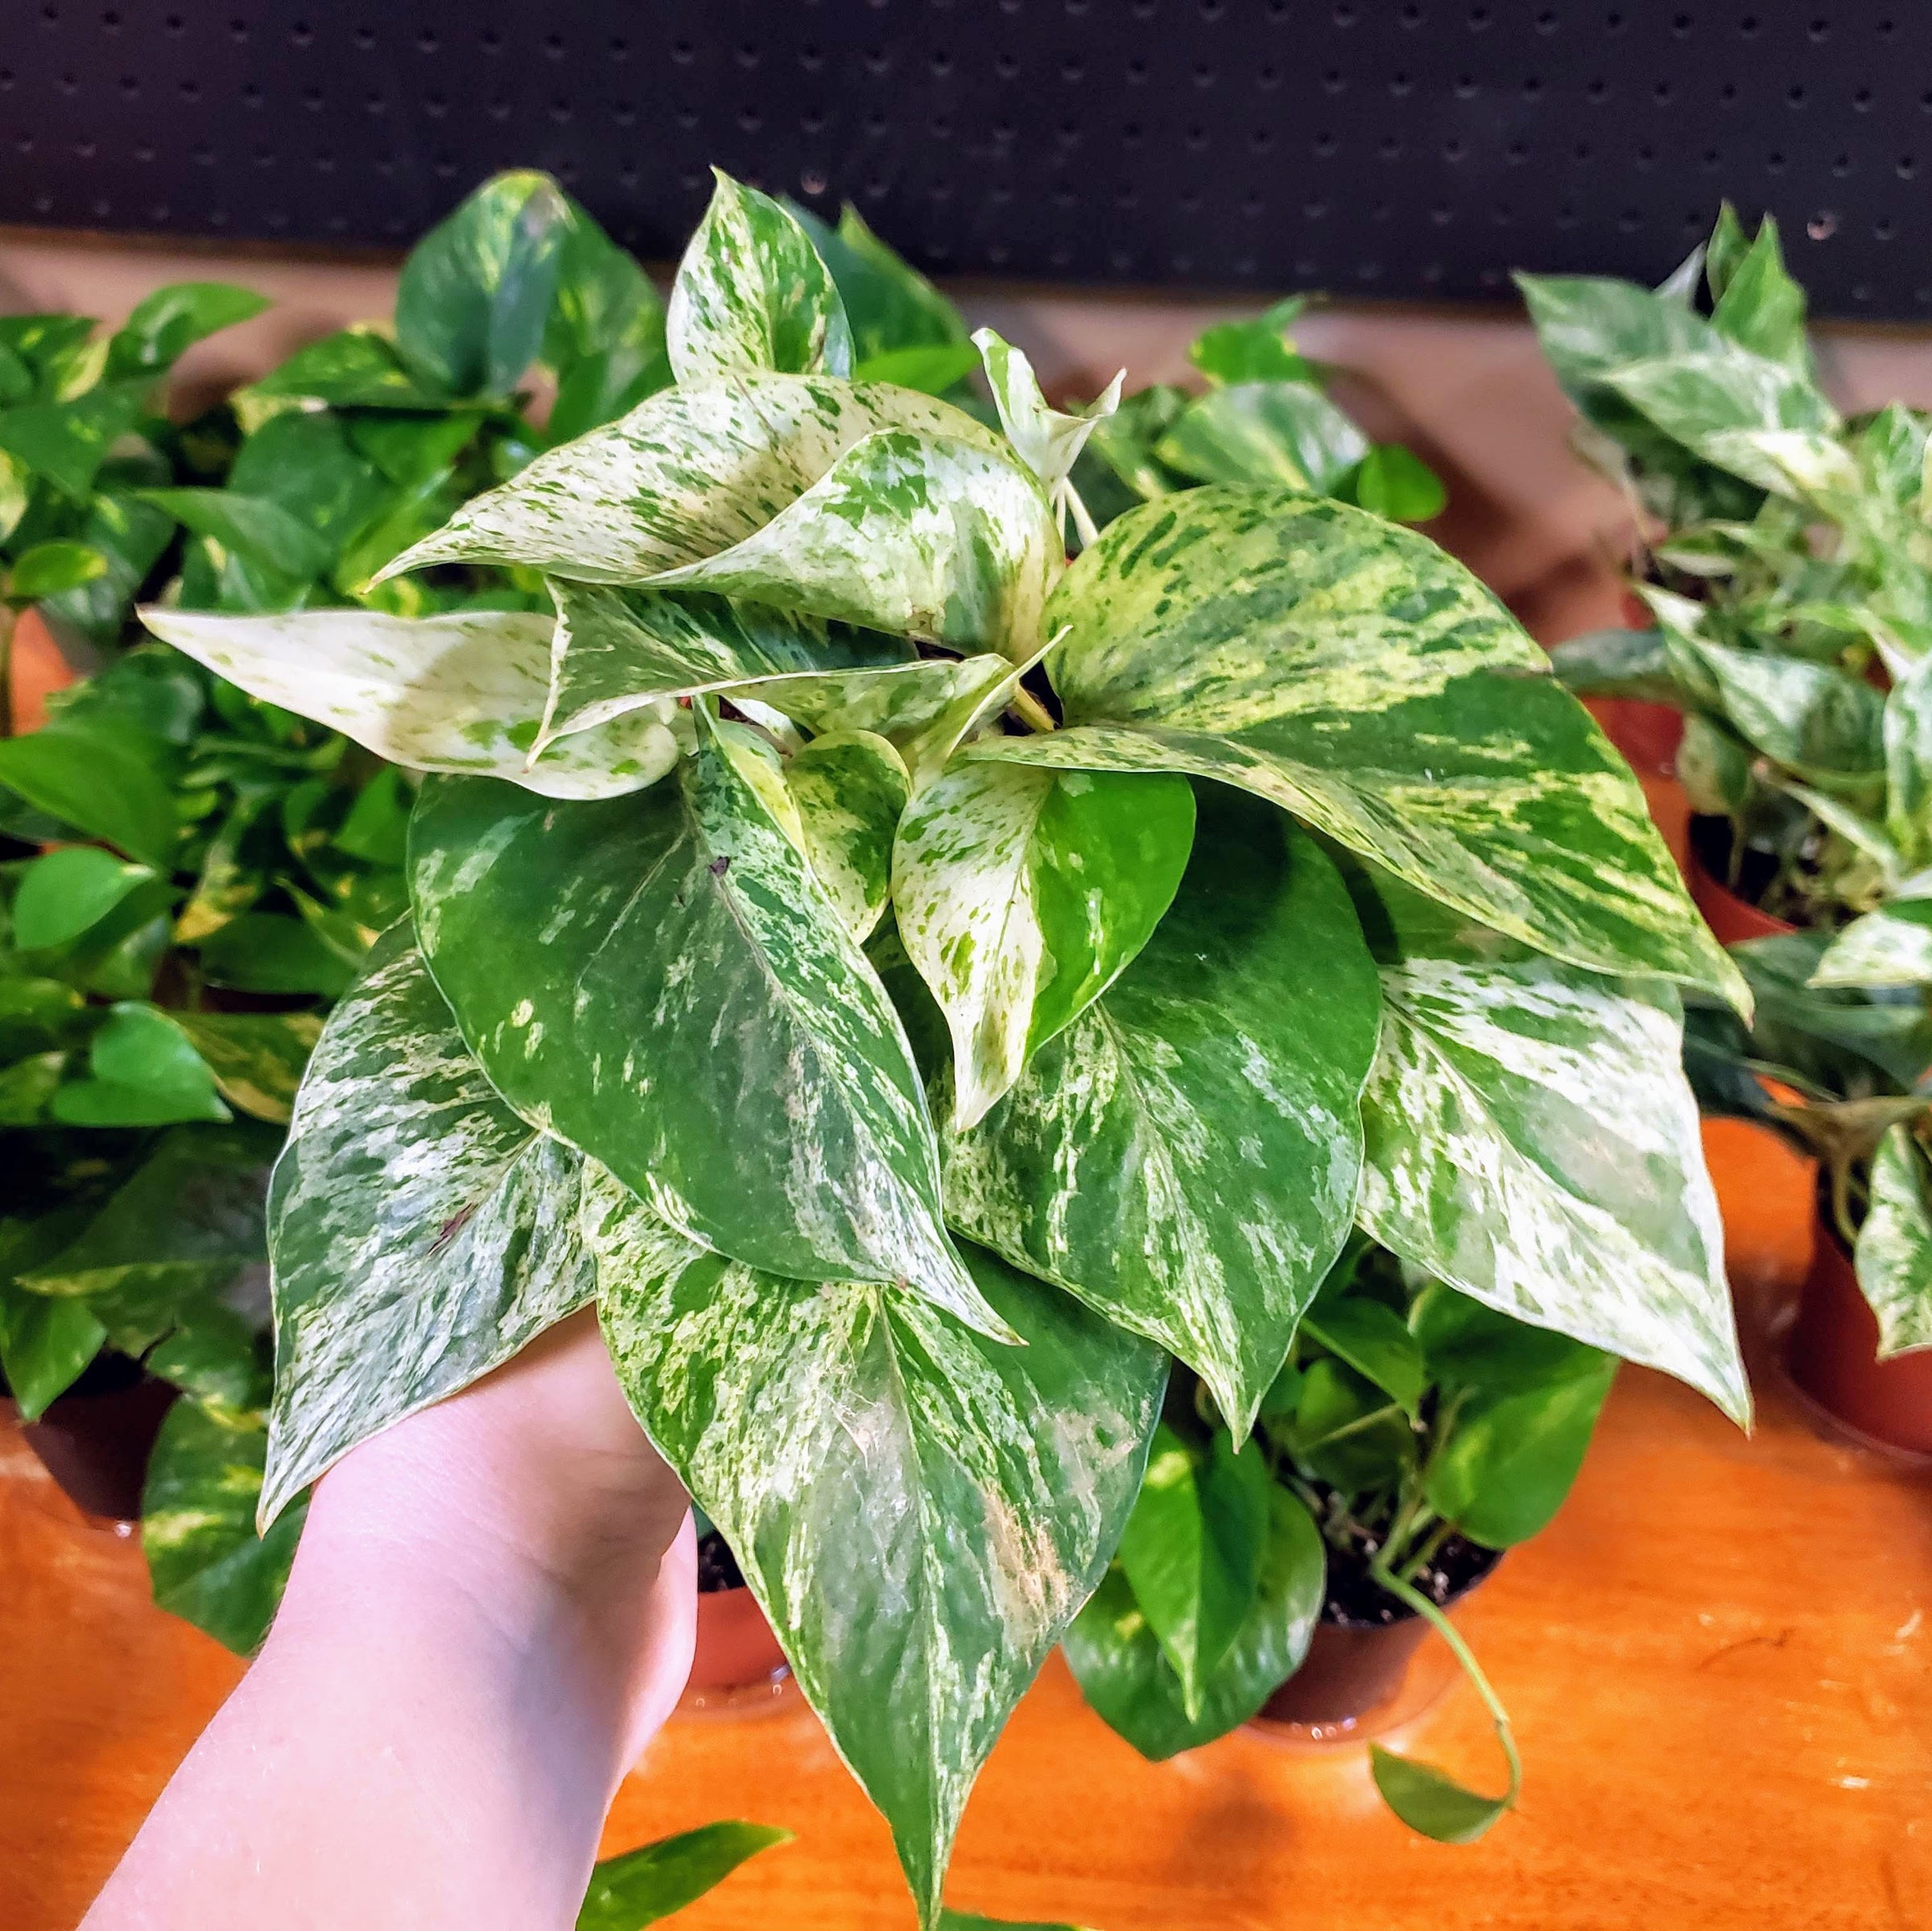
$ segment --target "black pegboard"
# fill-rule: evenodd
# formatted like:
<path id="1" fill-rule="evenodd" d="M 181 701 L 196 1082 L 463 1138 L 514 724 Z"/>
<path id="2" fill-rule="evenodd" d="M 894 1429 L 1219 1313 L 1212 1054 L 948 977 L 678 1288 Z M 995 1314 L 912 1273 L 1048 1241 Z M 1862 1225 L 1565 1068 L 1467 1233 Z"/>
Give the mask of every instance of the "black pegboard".
<path id="1" fill-rule="evenodd" d="M 709 162 L 829 210 L 849 196 L 880 231 L 931 271 L 1084 282 L 1268 288 L 1426 299 L 1504 297 L 1511 266 L 1661 277 L 1706 229 L 1719 196 L 1778 214 L 1818 310 L 1839 316 L 1931 320 L 1932 6 L 1927 0 L 558 0 L 501 6 L 490 0 L 0 0 L 0 222 L 205 237 L 400 246 L 491 169 L 522 163 L 556 172 L 626 244 L 648 258 L 673 255 L 705 200 Z"/>

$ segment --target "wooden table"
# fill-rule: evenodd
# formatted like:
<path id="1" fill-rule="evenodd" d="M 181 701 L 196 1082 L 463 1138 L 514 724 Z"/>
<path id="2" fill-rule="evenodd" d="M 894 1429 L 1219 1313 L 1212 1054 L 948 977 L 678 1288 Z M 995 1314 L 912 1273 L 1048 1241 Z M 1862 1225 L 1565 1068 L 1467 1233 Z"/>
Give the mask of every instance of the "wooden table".
<path id="1" fill-rule="evenodd" d="M 1553 1528 L 1509 1559 L 1464 1611 L 1463 1625 L 1515 1718 L 1527 1769 L 1521 1809 L 1476 1847 L 1446 1849 L 1410 1835 L 1380 1808 L 1360 1745 L 1297 1755 L 1244 1733 L 1166 1767 L 1146 1764 L 1086 1711 L 1057 1657 L 1021 1708 L 983 1777 L 964 1826 L 951 1892 L 960 1907 L 1012 1917 L 1066 1919 L 1109 1931 L 1228 1931 L 1229 1926 L 1372 1931 L 1802 1926 L 1811 1931 L 1925 1926 L 1932 1915 L 1932 1477 L 1820 1438 L 1780 1380 L 1764 1338 L 1803 1261 L 1810 1190 L 1805 1170 L 1749 1128 L 1718 1126 L 1710 1139 L 1733 1234 L 1732 1264 L 1752 1342 L 1761 1421 L 1748 1440 L 1697 1397 L 1656 1375 L 1624 1371 L 1575 1492 Z M 0 1921 L 10 1931 L 69 1931 L 190 1742 L 239 1674 L 233 1658 L 150 1605 L 138 1547 L 80 1521 L 10 1431 L 0 1435 Z M 886 1834 L 807 1711 L 756 1721 L 678 1720 L 621 1792 L 606 1836 L 609 1851 L 725 1814 L 782 1824 L 797 1833 L 689 1913 L 690 1931 L 861 1931 L 910 1923 Z M 1500 1771 L 1476 1698 L 1459 1685 L 1397 1740 L 1488 1784 Z"/>

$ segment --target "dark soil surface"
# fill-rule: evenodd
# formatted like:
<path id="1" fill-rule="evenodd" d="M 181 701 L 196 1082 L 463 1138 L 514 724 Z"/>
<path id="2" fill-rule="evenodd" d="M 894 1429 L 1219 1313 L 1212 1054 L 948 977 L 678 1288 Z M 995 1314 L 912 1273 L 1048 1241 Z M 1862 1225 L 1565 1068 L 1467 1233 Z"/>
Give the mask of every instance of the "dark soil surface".
<path id="1" fill-rule="evenodd" d="M 1372 1580 L 1364 1562 L 1352 1562 L 1330 1544 L 1327 1590 L 1321 1615 L 1322 1621 L 1348 1627 L 1386 1626 L 1410 1618 L 1414 1613 Z M 1416 1590 L 1443 1608 L 1482 1580 L 1500 1562 L 1502 1553 L 1452 1535 L 1443 1545 L 1429 1566 L 1410 1578 Z"/>
<path id="2" fill-rule="evenodd" d="M 721 1535 L 714 1529 L 699 1537 L 697 1552 L 698 1589 L 700 1594 L 716 1593 L 745 1586 L 737 1560 Z"/>
<path id="3" fill-rule="evenodd" d="M 1719 815 L 1698 814 L 1690 819 L 1688 836 L 1690 847 L 1710 877 L 1747 903 L 1761 909 L 1762 895 L 1777 879 L 1777 862 L 1770 853 L 1747 847 L 1736 885 L 1730 884 L 1733 829 L 1730 819 Z"/>

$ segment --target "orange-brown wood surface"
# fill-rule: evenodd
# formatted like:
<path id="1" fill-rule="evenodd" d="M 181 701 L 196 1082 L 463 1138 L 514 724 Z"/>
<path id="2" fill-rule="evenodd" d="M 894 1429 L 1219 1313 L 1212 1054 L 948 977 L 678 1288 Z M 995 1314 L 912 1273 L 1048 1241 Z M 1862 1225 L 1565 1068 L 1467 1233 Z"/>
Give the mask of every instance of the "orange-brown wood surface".
<path id="1" fill-rule="evenodd" d="M 1165 1767 L 1146 1764 L 1086 1711 L 1057 1657 L 1020 1709 L 974 1794 L 954 1867 L 953 1901 L 1005 1917 L 1063 1919 L 1110 1931 L 1228 1931 L 1228 1927 L 1455 1931 L 1461 1927 L 1767 1927 L 1844 1931 L 1932 1925 L 1932 1477 L 1819 1437 L 1797 1410 L 1765 1339 L 1802 1265 L 1809 1232 L 1809 1174 L 1752 1129 L 1718 1125 L 1709 1134 L 1761 1400 L 1758 1430 L 1748 1440 L 1696 1397 L 1656 1375 L 1624 1371 L 1575 1494 L 1547 1533 L 1514 1553 L 1462 1613 L 1461 1622 L 1515 1717 L 1527 1770 L 1521 1808 L 1476 1847 L 1446 1849 L 1410 1835 L 1381 1809 L 1360 1744 L 1298 1755 L 1244 1733 Z M 79 1520 L 8 1426 L 0 1431 L 0 1921 L 10 1931 L 68 1931 L 239 1668 L 212 1642 L 151 1607 L 138 1547 Z M 727 1814 L 788 1826 L 797 1841 L 756 1861 L 681 1920 L 696 1931 L 863 1931 L 910 1923 L 886 1836 L 807 1712 L 754 1720 L 678 1719 L 621 1792 L 605 1838 L 609 1851 Z M 1397 1740 L 1481 1782 L 1501 1774 L 1480 1706 L 1459 1684 Z"/>

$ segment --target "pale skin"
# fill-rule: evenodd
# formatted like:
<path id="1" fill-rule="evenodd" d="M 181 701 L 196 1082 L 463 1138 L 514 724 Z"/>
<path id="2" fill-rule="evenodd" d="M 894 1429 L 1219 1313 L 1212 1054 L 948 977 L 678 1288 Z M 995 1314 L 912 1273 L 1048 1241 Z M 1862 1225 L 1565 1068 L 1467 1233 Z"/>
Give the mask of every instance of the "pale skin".
<path id="1" fill-rule="evenodd" d="M 82 1931 L 435 1930 L 545 1931 L 575 1924 L 607 1806 L 623 1774 L 673 1707 L 689 1671 L 695 1626 L 695 1545 L 685 1492 L 648 1444 L 624 1401 L 592 1315 L 574 1316 L 475 1387 L 398 1425 L 351 1453 L 318 1486 L 281 1611 L 259 1657 L 184 1761 L 85 1921 Z"/>

